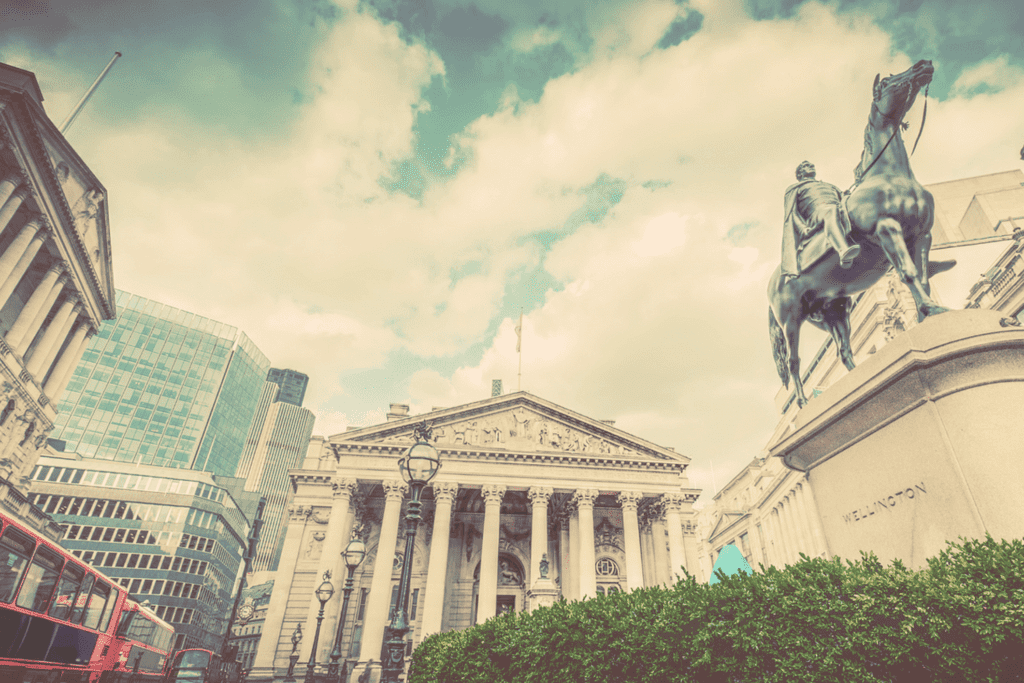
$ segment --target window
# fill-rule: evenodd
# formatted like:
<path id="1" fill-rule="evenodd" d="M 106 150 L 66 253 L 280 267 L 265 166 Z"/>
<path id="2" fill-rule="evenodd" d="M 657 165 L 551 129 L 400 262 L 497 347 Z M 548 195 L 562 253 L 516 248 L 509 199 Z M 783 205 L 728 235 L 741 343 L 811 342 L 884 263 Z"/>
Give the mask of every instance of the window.
<path id="1" fill-rule="evenodd" d="M 64 561 L 59 554 L 47 547 L 39 547 L 30 566 L 18 596 L 16 604 L 21 607 L 37 612 L 45 612 L 49 605 L 51 595 L 56 584 Z"/>
<path id="2" fill-rule="evenodd" d="M 596 565 L 596 572 L 598 576 L 617 576 L 619 572 L 616 563 L 612 560 L 608 558 L 601 558 Z"/>
<path id="3" fill-rule="evenodd" d="M 367 600 L 368 596 L 368 589 L 364 588 L 360 588 L 360 595 L 357 613 L 356 616 L 356 620 L 360 621 L 364 618 L 364 614 Z"/>
<path id="4" fill-rule="evenodd" d="M 410 621 L 414 620 L 416 619 L 417 611 L 418 597 L 419 589 L 414 589 L 412 592 L 410 610 Z"/>
<path id="5" fill-rule="evenodd" d="M 70 616 L 78 592 L 85 575 L 85 569 L 73 563 L 68 563 L 58 587 L 56 596 L 49 612 L 50 616 L 56 619 L 67 620 Z"/>
<path id="6" fill-rule="evenodd" d="M 0 538 L 0 601 L 9 603 L 12 599 L 28 559 L 31 555 L 35 544 L 33 540 L 25 534 L 12 527 L 8 527 Z"/>

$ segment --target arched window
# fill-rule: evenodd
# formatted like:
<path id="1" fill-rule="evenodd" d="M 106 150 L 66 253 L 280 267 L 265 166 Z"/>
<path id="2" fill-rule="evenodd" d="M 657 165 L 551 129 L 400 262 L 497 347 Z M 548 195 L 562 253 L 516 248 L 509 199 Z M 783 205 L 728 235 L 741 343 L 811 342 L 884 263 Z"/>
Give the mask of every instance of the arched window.
<path id="1" fill-rule="evenodd" d="M 596 572 L 597 576 L 602 577 L 618 576 L 619 572 L 617 565 L 614 561 L 609 558 L 600 558 L 596 564 Z"/>

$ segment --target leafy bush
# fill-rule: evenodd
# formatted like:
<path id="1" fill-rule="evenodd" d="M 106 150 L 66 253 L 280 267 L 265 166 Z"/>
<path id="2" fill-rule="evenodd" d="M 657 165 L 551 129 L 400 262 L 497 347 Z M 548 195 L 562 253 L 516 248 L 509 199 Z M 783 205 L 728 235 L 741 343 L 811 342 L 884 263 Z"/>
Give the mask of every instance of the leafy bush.
<path id="1" fill-rule="evenodd" d="M 762 567 L 760 573 L 725 576 L 711 587 L 688 576 L 670 588 L 654 587 L 499 616 L 473 628 L 432 635 L 413 654 L 408 683 L 656 683 L 813 682 L 1024 681 L 1024 544 L 1019 540 L 997 542 L 990 538 L 953 543 L 921 571 L 911 571 L 898 562 L 885 568 L 872 553 L 855 562 L 806 558 L 782 570 Z"/>

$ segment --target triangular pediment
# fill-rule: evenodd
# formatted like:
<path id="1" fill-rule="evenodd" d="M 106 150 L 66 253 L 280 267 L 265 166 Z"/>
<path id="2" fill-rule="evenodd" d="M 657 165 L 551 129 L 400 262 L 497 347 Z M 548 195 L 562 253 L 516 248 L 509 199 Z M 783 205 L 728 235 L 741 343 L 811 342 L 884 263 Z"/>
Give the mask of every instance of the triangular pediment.
<path id="1" fill-rule="evenodd" d="M 727 511 L 722 513 L 708 537 L 708 539 L 714 539 L 719 533 L 724 531 L 738 521 L 745 517 L 747 513 L 736 511 Z"/>
<path id="2" fill-rule="evenodd" d="M 689 463 L 689 458 L 625 432 L 603 421 L 590 418 L 524 392 L 519 392 L 453 408 L 436 410 L 426 414 L 350 431 L 330 437 L 331 444 L 355 443 L 410 444 L 414 442 L 413 429 L 425 420 L 432 426 L 435 446 L 441 449 L 467 451 L 509 451 L 585 457 L 600 459 L 636 459 Z"/>

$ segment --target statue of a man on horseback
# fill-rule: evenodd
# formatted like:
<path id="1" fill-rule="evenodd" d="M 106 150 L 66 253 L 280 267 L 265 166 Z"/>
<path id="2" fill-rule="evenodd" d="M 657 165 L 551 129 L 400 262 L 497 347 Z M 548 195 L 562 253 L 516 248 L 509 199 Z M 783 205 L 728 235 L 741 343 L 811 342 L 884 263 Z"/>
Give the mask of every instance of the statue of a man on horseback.
<path id="1" fill-rule="evenodd" d="M 933 197 L 915 180 L 901 135 L 905 117 L 921 89 L 931 82 L 934 70 L 930 61 L 922 60 L 903 73 L 875 79 L 861 160 L 856 171 L 857 184 L 850 190 L 844 206 L 839 190 L 830 184 L 814 180 L 814 166 L 806 162 L 798 167 L 796 184 L 787 189 L 785 205 L 786 226 L 783 241 L 783 259 L 769 281 L 769 329 L 777 368 L 785 387 L 792 379 L 797 402 L 802 406 L 807 403 L 798 353 L 800 328 L 805 320 L 830 333 L 842 362 L 849 370 L 854 367 L 850 336 L 851 296 L 876 284 L 891 268 L 915 299 L 919 319 L 948 310 L 931 297 L 930 276 L 954 266 L 955 261 L 931 262 L 929 256 L 934 210 Z"/>
<path id="2" fill-rule="evenodd" d="M 792 185 L 786 190 L 784 204 L 785 219 L 782 244 L 782 261 L 781 265 L 783 280 L 787 281 L 800 275 L 800 256 L 813 236 L 822 231 L 828 244 L 838 254 L 840 268 L 850 268 L 862 249 L 858 244 L 849 242 L 850 226 L 839 189 L 831 184 L 817 179 L 814 164 L 804 160 L 796 169 L 797 183 Z"/>

